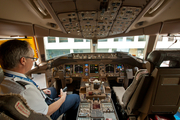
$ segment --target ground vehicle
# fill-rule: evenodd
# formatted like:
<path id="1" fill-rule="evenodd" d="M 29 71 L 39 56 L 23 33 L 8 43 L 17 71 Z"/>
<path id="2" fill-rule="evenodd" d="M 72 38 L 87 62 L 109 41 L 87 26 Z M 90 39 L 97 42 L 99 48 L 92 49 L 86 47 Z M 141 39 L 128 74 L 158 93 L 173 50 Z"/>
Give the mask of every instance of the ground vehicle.
<path id="1" fill-rule="evenodd" d="M 97 39 L 102 38 L 108 38 L 124 36 L 149 35 L 149 39 L 147 42 L 144 58 L 146 58 L 147 54 L 151 52 L 157 40 L 159 34 L 164 34 L 169 36 L 175 33 L 179 33 L 179 5 L 179 1 L 175 0 L 145 0 L 141 1 L 139 0 L 135 1 L 127 0 L 122 1 L 120 0 L 91 0 L 93 1 L 85 0 L 78 0 L 74 1 L 70 0 L 64 0 L 60 1 L 56 0 L 48 0 L 35 1 L 37 0 L 7 1 L 1 0 L 0 26 L 0 35 L 7 37 L 8 36 L 36 36 L 39 45 L 41 57 L 45 56 L 44 46 L 42 42 L 43 36 L 67 37 L 92 39 L 91 49 L 94 53 L 97 45 Z M 56 59 L 56 62 L 53 62 L 54 70 L 49 72 L 54 74 L 54 78 L 56 78 L 56 71 L 60 70 L 64 70 L 63 76 L 68 77 L 70 83 L 73 76 L 73 80 L 77 82 L 77 86 L 82 78 L 86 78 L 99 76 L 101 71 L 99 66 L 99 71 L 88 71 L 89 75 L 85 76 L 85 74 L 81 75 L 81 72 L 85 72 L 85 65 L 96 64 L 101 65 L 101 62 L 105 67 L 106 63 L 109 69 L 113 63 L 114 70 L 104 70 L 105 73 L 104 76 L 109 75 L 108 80 L 119 75 L 118 70 L 115 69 L 116 64 L 122 63 L 127 64 L 126 66 L 130 68 L 137 67 L 142 68 L 141 64 L 134 64 L 130 61 L 123 59 L 119 60 L 116 53 L 108 54 L 105 58 L 106 54 L 100 54 L 93 53 L 91 54 L 70 54 L 73 56 L 68 56 L 61 60 Z M 35 69 L 30 72 L 35 73 L 40 72 L 39 69 Z M 99 54 L 101 59 L 104 55 L 104 61 L 99 62 L 99 56 Z M 41 72 L 46 72 L 44 68 L 40 67 L 42 70 Z M 49 85 L 53 84 L 53 81 L 51 81 L 47 84 Z M 68 61 L 67 60 L 68 57 L 73 58 Z M 82 63 L 82 59 L 88 60 L 83 62 Z M 128 81 L 125 86 L 128 87 Z M 43 58 L 42 61 L 46 61 Z M 107 71 L 110 73 L 106 73 L 105 71 Z M 83 65 L 83 67 L 78 65 Z M 62 74 L 61 72 L 57 74 Z M 109 77 L 114 76 L 111 78 Z"/>

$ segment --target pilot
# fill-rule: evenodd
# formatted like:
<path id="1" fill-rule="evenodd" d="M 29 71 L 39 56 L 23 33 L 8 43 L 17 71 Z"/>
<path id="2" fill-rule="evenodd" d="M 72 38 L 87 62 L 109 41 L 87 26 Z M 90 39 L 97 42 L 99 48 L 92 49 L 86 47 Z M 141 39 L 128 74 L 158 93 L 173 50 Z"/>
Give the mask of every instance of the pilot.
<path id="1" fill-rule="evenodd" d="M 48 115 L 54 120 L 55 120 L 62 114 L 66 112 L 67 112 L 67 116 L 68 118 L 68 113 L 72 113 L 69 116 L 76 118 L 76 115 L 80 100 L 79 95 L 75 94 L 73 94 L 67 95 L 67 93 L 62 91 L 62 89 L 61 88 L 59 97 L 53 100 L 48 98 L 44 96 L 42 90 L 40 90 L 34 81 L 26 77 L 25 74 L 30 70 L 31 70 L 34 60 L 35 61 L 33 49 L 30 46 L 28 42 L 14 39 L 15 40 L 9 40 L 1 45 L 0 48 L 0 63 L 4 71 L 5 78 L 1 84 L 5 84 L 8 83 L 4 81 L 12 81 L 16 83 L 19 81 L 25 83 L 25 87 L 26 88 L 21 91 L 20 90 L 20 95 L 24 97 L 26 99 L 27 103 L 31 109 L 38 113 L 42 113 L 43 114 Z M 47 89 L 43 90 L 45 94 L 52 94 L 54 95 L 53 91 L 50 91 L 54 89 Z M 13 90 L 12 92 L 16 91 L 17 90 Z M 12 89 L 16 89 L 18 88 L 14 88 Z M 73 118 L 70 119 L 73 120 Z M 74 117 L 73 115 L 74 112 Z"/>

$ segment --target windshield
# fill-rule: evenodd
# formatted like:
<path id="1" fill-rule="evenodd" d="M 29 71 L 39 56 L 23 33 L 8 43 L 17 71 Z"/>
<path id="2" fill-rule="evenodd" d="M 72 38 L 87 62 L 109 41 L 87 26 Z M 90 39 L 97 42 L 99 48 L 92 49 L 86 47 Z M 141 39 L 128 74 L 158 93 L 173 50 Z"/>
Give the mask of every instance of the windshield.
<path id="1" fill-rule="evenodd" d="M 95 53 L 99 52 L 103 53 L 118 52 L 126 52 L 134 56 L 136 56 L 140 58 L 143 58 L 143 54 L 146 42 L 148 40 L 149 36 L 148 36 L 142 35 L 144 36 L 136 36 L 122 37 L 103 39 L 98 39 L 97 44 L 93 44 L 91 39 L 70 38 L 60 37 L 44 37 L 44 41 L 46 54 L 46 60 L 48 60 L 56 57 L 61 55 L 73 53 L 88 53 L 95 52 Z"/>

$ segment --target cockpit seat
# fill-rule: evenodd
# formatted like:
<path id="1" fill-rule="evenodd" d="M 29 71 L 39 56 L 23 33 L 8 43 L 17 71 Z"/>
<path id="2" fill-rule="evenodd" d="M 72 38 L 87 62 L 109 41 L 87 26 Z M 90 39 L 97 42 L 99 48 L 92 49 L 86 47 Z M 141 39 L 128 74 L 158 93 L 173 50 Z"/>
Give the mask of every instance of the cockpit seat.
<path id="1" fill-rule="evenodd" d="M 139 108 L 139 110 L 141 114 L 139 115 L 139 119 L 144 119 L 147 115 L 152 114 L 156 114 L 169 115 L 173 116 L 177 111 L 180 105 L 180 57 L 180 49 L 175 49 L 173 50 L 156 50 L 152 52 L 148 55 L 147 59 L 153 68 L 151 75 L 153 78 L 152 80 L 146 96 L 142 104 L 141 108 Z M 166 64 L 168 60 L 169 61 L 169 65 L 163 66 L 164 61 Z"/>
<path id="2" fill-rule="evenodd" d="M 141 78 L 142 80 L 143 75 L 148 73 L 146 69 L 140 69 L 140 70 L 136 72 L 138 73 L 136 73 L 134 78 L 133 81 L 129 87 L 125 90 L 123 86 L 121 87 L 113 87 L 113 91 L 115 92 L 117 100 L 120 105 L 122 109 L 126 109 L 126 107 L 130 99 L 137 87 L 140 81 Z"/>
<path id="3" fill-rule="evenodd" d="M 28 107 L 25 99 L 23 98 L 18 94 L 17 94 L 9 93 L 11 94 L 6 94 L 0 95 L 0 119 L 3 120 L 7 119 L 8 120 L 9 117 L 9 119 L 22 120 L 50 120 L 52 119 L 48 116 L 38 113 L 35 112 Z"/>
<path id="4" fill-rule="evenodd" d="M 12 120 L 10 119 L 19 120 L 50 120 L 52 119 L 48 116 L 38 113 L 35 112 L 29 108 L 27 104 L 25 99 L 18 94 L 16 93 L 7 92 L 9 93 L 5 94 L 0 93 L 0 120 Z M 4 74 L 2 68 L 0 68 L 0 85 L 4 79 Z M 3 91 L 4 91 L 3 89 L 4 87 L 6 91 L 10 91 L 4 86 L 0 86 L 0 90 Z M 16 91 L 14 92 L 19 92 L 20 89 Z M 15 84 L 11 84 L 14 86 L 15 88 Z"/>
<path id="5" fill-rule="evenodd" d="M 132 83 L 126 90 L 122 90 L 122 88 L 118 87 L 113 87 L 113 89 L 118 99 L 121 106 L 126 112 L 128 116 L 134 115 L 135 117 L 136 115 L 139 120 L 143 120 L 149 115 L 153 115 L 157 114 L 168 115 L 173 116 L 177 111 L 180 105 L 180 72 L 180 50 L 155 50 L 148 55 L 147 60 L 146 66 L 147 70 L 139 70 L 136 74 Z M 163 68 L 161 64 L 165 61 L 169 61 L 169 66 L 164 67 Z M 122 91 L 122 93 L 119 92 Z M 121 94 L 124 93 L 123 95 Z"/>

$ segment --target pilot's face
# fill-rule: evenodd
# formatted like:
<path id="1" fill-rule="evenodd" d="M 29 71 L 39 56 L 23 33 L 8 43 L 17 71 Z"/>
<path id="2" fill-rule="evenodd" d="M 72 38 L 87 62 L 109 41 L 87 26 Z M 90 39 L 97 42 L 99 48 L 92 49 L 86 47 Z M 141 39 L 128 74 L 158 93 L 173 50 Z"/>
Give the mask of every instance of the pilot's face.
<path id="1" fill-rule="evenodd" d="M 31 58 L 34 58 L 34 52 L 32 48 L 30 47 L 29 46 L 30 52 L 30 53 L 28 57 L 30 58 L 26 58 L 26 73 L 30 70 L 31 70 L 32 67 L 34 62 L 34 59 Z"/>

